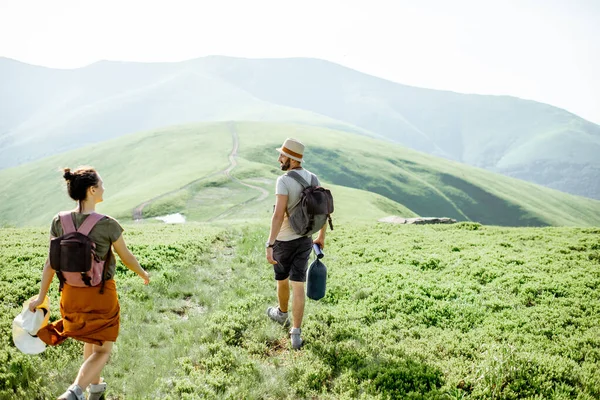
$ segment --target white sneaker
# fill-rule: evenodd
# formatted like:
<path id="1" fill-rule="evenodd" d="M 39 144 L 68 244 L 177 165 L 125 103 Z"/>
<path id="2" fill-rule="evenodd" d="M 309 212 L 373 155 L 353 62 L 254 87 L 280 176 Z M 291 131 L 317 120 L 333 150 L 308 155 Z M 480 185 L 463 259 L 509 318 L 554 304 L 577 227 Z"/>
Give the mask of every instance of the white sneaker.
<path id="1" fill-rule="evenodd" d="M 271 319 L 286 327 L 290 325 L 287 312 L 283 313 L 284 312 L 280 311 L 279 307 L 269 307 L 267 310 L 267 314 L 270 318 Z"/>
<path id="2" fill-rule="evenodd" d="M 77 385 L 73 384 L 62 395 L 58 397 L 58 400 L 85 400 L 85 396 L 83 391 L 81 387 Z"/>
<path id="3" fill-rule="evenodd" d="M 88 387 L 89 396 L 88 394 L 88 400 L 104 400 L 105 398 L 105 392 L 107 387 L 107 383 L 106 382 L 102 382 L 98 384 L 90 384 Z"/>

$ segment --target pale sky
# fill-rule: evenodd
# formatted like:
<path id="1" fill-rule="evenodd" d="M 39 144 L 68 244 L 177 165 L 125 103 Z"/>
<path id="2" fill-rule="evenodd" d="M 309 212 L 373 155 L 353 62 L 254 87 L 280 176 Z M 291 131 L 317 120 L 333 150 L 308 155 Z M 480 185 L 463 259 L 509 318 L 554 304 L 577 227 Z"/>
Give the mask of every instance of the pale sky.
<path id="1" fill-rule="evenodd" d="M 284 0 L 161 0 L 0 0 L 0 55 L 33 64 L 59 68 L 76 68 L 101 60 L 142 61 L 180 61 L 208 55 L 221 55 L 256 58 L 311 57 L 332 61 L 363 72 L 408 85 L 467 93 L 510 95 L 555 105 L 600 124 L 600 0 L 321 0 L 288 1 Z"/>

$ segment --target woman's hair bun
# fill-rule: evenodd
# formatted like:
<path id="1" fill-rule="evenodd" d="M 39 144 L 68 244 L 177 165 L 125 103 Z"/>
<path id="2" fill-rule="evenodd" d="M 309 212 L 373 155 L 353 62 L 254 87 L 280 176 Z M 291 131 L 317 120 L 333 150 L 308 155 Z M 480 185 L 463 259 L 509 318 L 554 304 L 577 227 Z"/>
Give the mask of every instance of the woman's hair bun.
<path id="1" fill-rule="evenodd" d="M 64 176 L 63 174 L 64 179 L 68 181 L 72 180 L 74 176 L 71 172 L 70 168 L 64 168 Z"/>

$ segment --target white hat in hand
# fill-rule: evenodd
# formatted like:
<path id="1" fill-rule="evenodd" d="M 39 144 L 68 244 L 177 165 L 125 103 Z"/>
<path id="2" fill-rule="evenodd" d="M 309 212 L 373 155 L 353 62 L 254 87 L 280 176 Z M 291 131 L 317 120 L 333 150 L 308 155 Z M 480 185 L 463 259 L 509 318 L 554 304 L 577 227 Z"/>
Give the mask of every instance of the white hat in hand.
<path id="1" fill-rule="evenodd" d="M 38 330 L 47 325 L 49 321 L 49 314 L 48 297 L 45 298 L 43 303 L 38 306 L 34 312 L 29 311 L 29 302 L 38 296 L 35 296 L 25 302 L 21 313 L 14 318 L 12 328 L 13 341 L 16 347 L 22 352 L 26 354 L 39 354 L 45 350 L 46 344 L 36 336 Z"/>

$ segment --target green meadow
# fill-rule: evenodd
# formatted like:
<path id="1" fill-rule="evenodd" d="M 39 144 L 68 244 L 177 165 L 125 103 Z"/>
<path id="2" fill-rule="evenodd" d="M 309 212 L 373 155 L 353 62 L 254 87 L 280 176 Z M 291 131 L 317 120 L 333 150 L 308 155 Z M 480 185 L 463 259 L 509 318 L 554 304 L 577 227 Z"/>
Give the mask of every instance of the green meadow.
<path id="1" fill-rule="evenodd" d="M 265 309 L 276 301 L 272 270 L 264 258 L 264 238 L 269 227 L 265 224 L 222 222 L 178 225 L 126 224 L 125 240 L 152 277 L 149 287 L 120 264 L 116 277 L 121 303 L 121 332 L 111 359 L 103 374 L 109 386 L 107 399 L 569 399 L 596 399 L 600 397 L 600 251 L 599 228 L 503 228 L 465 222 L 453 225 L 423 226 L 396 225 L 356 220 L 340 222 L 328 236 L 324 260 L 328 268 L 327 296 L 318 302 L 307 300 L 303 332 L 306 343 L 300 351 L 291 350 L 286 331 L 266 318 Z M 2 228 L 0 238 L 0 399 L 53 399 L 73 380 L 81 361 L 81 344 L 71 340 L 34 357 L 22 354 L 11 344 L 11 322 L 25 300 L 36 294 L 48 244 L 48 228 Z M 50 290 L 52 319 L 59 318 L 57 283 Z"/>

